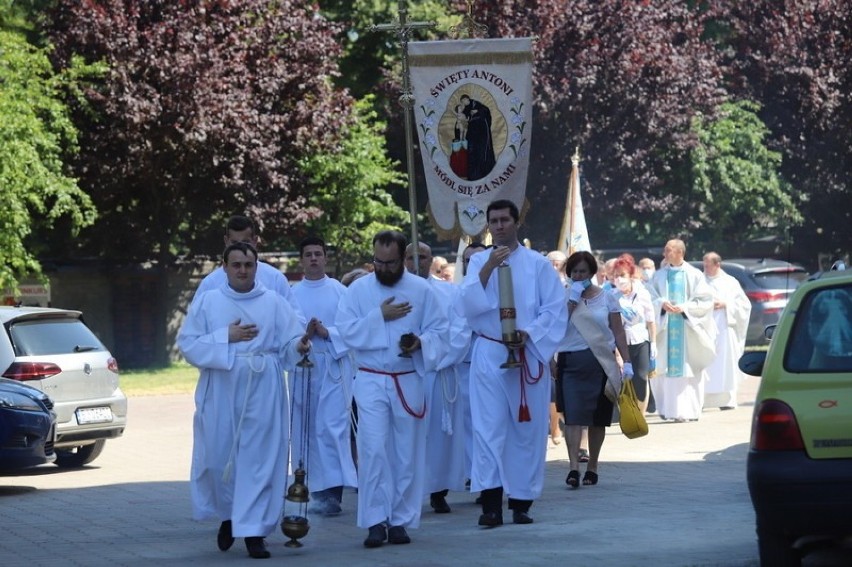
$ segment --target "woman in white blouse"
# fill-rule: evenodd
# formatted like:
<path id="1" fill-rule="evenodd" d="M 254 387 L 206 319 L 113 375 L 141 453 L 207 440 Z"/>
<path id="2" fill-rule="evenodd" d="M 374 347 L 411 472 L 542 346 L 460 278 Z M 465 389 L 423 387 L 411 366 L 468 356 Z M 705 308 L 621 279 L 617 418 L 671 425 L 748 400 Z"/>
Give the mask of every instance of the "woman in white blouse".
<path id="1" fill-rule="evenodd" d="M 593 284 L 592 279 L 597 270 L 597 262 L 589 252 L 576 252 L 566 260 L 565 271 L 572 282 L 567 290 L 569 317 L 568 327 L 558 350 L 558 392 L 562 397 L 566 427 L 566 434 L 570 468 L 565 484 L 573 488 L 580 486 L 578 450 L 582 428 L 588 425 L 589 459 L 582 484 L 588 486 L 598 484 L 598 462 L 607 427 L 612 424 L 613 408 L 613 387 L 607 388 L 607 382 L 620 383 L 621 371 L 618 366 L 615 353 L 616 347 L 624 362 L 623 369 L 625 379 L 632 377 L 633 371 L 621 318 L 621 309 L 616 296 Z"/>

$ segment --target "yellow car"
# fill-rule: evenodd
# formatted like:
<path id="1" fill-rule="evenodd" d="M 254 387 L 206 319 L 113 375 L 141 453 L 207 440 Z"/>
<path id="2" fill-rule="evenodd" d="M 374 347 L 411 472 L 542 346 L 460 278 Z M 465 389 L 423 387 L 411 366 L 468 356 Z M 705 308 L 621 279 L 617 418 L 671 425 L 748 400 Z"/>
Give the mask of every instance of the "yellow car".
<path id="1" fill-rule="evenodd" d="M 802 556 L 812 543 L 825 539 L 840 539 L 852 534 L 852 271 L 835 271 L 803 284 L 792 295 L 777 325 L 766 330 L 771 342 L 768 352 L 748 352 L 740 360 L 740 367 L 746 374 L 763 376 L 755 404 L 747 466 L 748 487 L 756 515 L 756 527 L 761 565 L 776 567 L 801 565 Z"/>

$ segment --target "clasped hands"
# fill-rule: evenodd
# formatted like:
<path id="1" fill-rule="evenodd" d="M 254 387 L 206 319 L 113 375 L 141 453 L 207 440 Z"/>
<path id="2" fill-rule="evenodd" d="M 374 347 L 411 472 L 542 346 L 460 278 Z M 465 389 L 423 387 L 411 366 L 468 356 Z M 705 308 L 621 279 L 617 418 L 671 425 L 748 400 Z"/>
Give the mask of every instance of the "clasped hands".
<path id="1" fill-rule="evenodd" d="M 680 306 L 672 303 L 667 300 L 662 303 L 661 307 L 665 312 L 680 314 L 684 313 L 684 309 Z"/>
<path id="2" fill-rule="evenodd" d="M 328 329 L 323 325 L 321 321 L 316 318 L 312 318 L 309 322 L 306 328 L 306 335 L 309 339 L 316 335 L 318 335 L 320 338 L 327 339 L 329 335 Z"/>

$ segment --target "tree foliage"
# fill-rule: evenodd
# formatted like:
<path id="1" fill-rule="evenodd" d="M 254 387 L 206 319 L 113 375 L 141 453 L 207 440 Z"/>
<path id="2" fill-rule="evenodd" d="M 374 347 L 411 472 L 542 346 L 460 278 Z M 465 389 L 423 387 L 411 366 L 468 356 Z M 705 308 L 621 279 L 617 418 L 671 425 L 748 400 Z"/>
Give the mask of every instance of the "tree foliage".
<path id="1" fill-rule="evenodd" d="M 8 11 L 3 9 L 0 31 L 0 193 L 3 203 L 0 214 L 0 289 L 15 288 L 23 277 L 40 275 L 41 266 L 37 258 L 40 250 L 31 237 L 34 232 L 57 230 L 66 238 L 93 222 L 96 215 L 92 202 L 66 170 L 64 162 L 77 147 L 77 133 L 62 101 L 62 96 L 75 80 L 89 71 L 75 62 L 65 74 L 54 74 L 45 49 L 36 47 L 27 42 L 24 33 L 17 31 Z"/>
<path id="2" fill-rule="evenodd" d="M 852 3 L 845 0 L 755 0 L 748 2 L 719 2 L 719 18 L 727 32 L 726 43 L 732 91 L 743 97 L 749 97 L 762 103 L 760 115 L 772 133 L 771 145 L 785 155 L 781 170 L 797 192 L 808 197 L 803 206 L 805 224 L 797 233 L 799 243 L 808 248 L 828 252 L 849 251 L 852 240 L 852 208 L 837 204 L 852 202 L 852 185 L 849 181 L 852 146 L 848 140 L 852 121 Z"/>
<path id="3" fill-rule="evenodd" d="M 781 154 L 767 147 L 768 130 L 757 114 L 759 108 L 756 104 L 745 101 L 737 103 L 724 103 L 716 119 L 693 118 L 693 131 L 697 134 L 698 142 L 689 152 L 690 167 L 689 173 L 693 193 L 691 219 L 702 228 L 695 233 L 697 238 L 704 246 L 718 249 L 727 245 L 730 250 L 738 240 L 763 236 L 767 230 L 799 223 L 802 219 L 788 183 L 780 176 Z"/>
<path id="4" fill-rule="evenodd" d="M 372 108 L 373 100 L 369 97 L 355 104 L 355 121 L 345 128 L 340 145 L 334 151 L 308 156 L 300 166 L 310 175 L 309 184 L 312 196 L 310 203 L 323 213 L 309 228 L 321 233 L 328 244 L 336 248 L 337 273 L 345 267 L 357 264 L 370 249 L 372 236 L 382 229 L 400 229 L 400 225 L 407 217 L 406 211 L 394 203 L 387 187 L 404 183 L 405 179 L 398 170 L 399 164 L 391 161 L 385 153 L 384 124 L 377 120 L 377 112 Z"/>
<path id="5" fill-rule="evenodd" d="M 492 36 L 536 35 L 536 111 L 534 119 L 532 170 L 538 172 L 531 180 L 528 196 L 537 206 L 531 211 L 533 236 L 543 236 L 534 229 L 537 225 L 550 232 L 541 239 L 551 242 L 559 229 L 548 213 L 563 207 L 571 155 L 578 146 L 582 159 L 584 194 L 593 240 L 602 237 L 614 215 L 631 217 L 666 214 L 670 232 L 687 232 L 692 195 L 690 186 L 672 184 L 674 171 L 686 163 L 688 152 L 698 142 L 690 124 L 696 116 L 713 116 L 724 97 L 717 51 L 705 38 L 706 14 L 680 1 L 638 2 L 630 0 L 573 0 L 567 3 L 556 0 L 525 2 L 508 0 L 480 5 L 476 16 L 488 25 Z"/>
<path id="6" fill-rule="evenodd" d="M 46 28 L 57 47 L 57 63 L 65 67 L 73 54 L 108 64 L 109 74 L 85 92 L 90 109 L 74 106 L 74 116 L 82 131 L 81 153 L 75 169 L 103 215 L 96 228 L 88 233 L 89 250 L 114 259 L 171 261 L 178 254 L 209 253 L 218 249 L 223 219 L 237 211 L 252 215 L 267 234 L 284 233 L 318 217 L 320 211 L 309 205 L 306 178 L 298 163 L 307 156 L 334 147 L 341 129 L 349 120 L 351 99 L 332 85 L 338 48 L 333 35 L 338 31 L 305 0 L 84 0 L 58 0 Z"/>

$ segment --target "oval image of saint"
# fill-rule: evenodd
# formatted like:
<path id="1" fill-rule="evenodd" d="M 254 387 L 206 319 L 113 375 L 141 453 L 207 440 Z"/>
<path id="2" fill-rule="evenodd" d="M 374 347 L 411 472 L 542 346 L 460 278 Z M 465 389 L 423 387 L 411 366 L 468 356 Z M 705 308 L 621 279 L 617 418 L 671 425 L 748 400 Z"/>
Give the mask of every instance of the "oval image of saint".
<path id="1" fill-rule="evenodd" d="M 486 177 L 495 167 L 497 158 L 506 146 L 507 134 L 507 123 L 497 106 L 492 95 L 485 88 L 472 84 L 466 84 L 455 91 L 449 98 L 447 107 L 439 122 L 439 139 L 442 150 L 449 158 L 450 169 L 461 179 L 473 181 Z"/>

